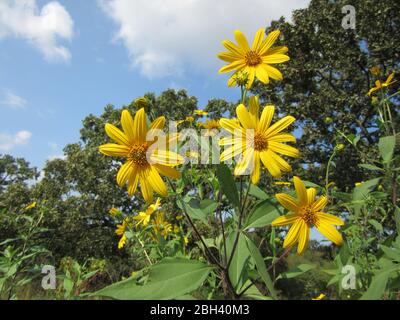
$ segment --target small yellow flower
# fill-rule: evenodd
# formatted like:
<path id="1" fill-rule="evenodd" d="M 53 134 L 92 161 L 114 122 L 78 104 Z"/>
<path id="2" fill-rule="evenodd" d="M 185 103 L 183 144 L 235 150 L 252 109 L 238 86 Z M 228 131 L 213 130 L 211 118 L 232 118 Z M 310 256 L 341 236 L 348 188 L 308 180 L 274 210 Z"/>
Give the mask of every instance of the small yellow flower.
<path id="1" fill-rule="evenodd" d="M 340 152 L 344 150 L 345 146 L 346 145 L 339 143 L 341 144 L 337 144 L 335 147 L 335 150 L 338 152 Z"/>
<path id="2" fill-rule="evenodd" d="M 327 296 L 325 294 L 321 293 L 318 297 L 314 298 L 311 299 L 313 300 L 321 300 L 325 298 Z"/>
<path id="3" fill-rule="evenodd" d="M 142 224 L 144 227 L 147 226 L 150 220 L 151 216 L 154 212 L 160 208 L 160 198 L 158 198 L 155 204 L 152 204 L 147 208 L 145 212 L 139 212 L 139 214 L 137 216 L 133 217 L 133 219 L 138 221 L 137 224 L 138 225 Z"/>
<path id="4" fill-rule="evenodd" d="M 182 221 L 183 217 L 182 215 L 178 215 L 177 217 L 176 215 L 176 220 L 180 221 L 181 219 Z"/>
<path id="5" fill-rule="evenodd" d="M 189 240 L 187 236 L 186 235 L 183 239 L 184 242 L 184 246 L 187 246 L 189 242 Z"/>
<path id="6" fill-rule="evenodd" d="M 334 120 L 330 117 L 326 117 L 324 120 L 325 123 L 327 124 L 331 124 L 333 121 Z"/>
<path id="7" fill-rule="evenodd" d="M 371 74 L 376 75 L 374 76 L 378 76 L 380 74 L 381 70 L 379 66 L 374 66 L 371 68 L 370 69 Z"/>
<path id="8" fill-rule="evenodd" d="M 179 226 L 178 225 L 174 225 L 174 233 L 176 234 L 180 233 L 181 230 Z"/>
<path id="9" fill-rule="evenodd" d="M 291 186 L 291 182 L 287 182 L 279 181 L 274 183 L 276 184 L 274 185 L 280 185 Z"/>
<path id="10" fill-rule="evenodd" d="M 190 116 L 189 116 L 185 118 L 185 121 L 191 123 L 195 121 L 194 117 Z"/>
<path id="11" fill-rule="evenodd" d="M 125 234 L 123 234 L 118 243 L 118 249 L 122 249 L 125 246 L 127 238 Z"/>
<path id="12" fill-rule="evenodd" d="M 165 218 L 164 211 L 163 213 L 162 211 L 157 213 L 153 221 L 154 223 L 153 228 L 155 233 L 160 235 L 164 238 L 168 238 L 167 237 L 172 231 L 172 226 Z"/>
<path id="13" fill-rule="evenodd" d="M 37 203 L 36 201 L 35 201 L 31 203 L 27 206 L 25 208 L 26 211 L 32 209 L 36 207 Z"/>
<path id="14" fill-rule="evenodd" d="M 230 79 L 229 86 L 247 87 L 249 79 L 249 76 L 247 72 L 239 71 L 238 70 Z"/>
<path id="15" fill-rule="evenodd" d="M 117 230 L 116 228 L 115 232 L 118 236 L 122 236 L 125 233 L 127 226 L 128 228 L 129 222 L 130 219 L 127 217 L 123 219 L 122 223 L 117 225 Z"/>
<path id="16" fill-rule="evenodd" d="M 203 127 L 206 129 L 210 130 L 215 129 L 219 129 L 221 127 L 219 121 L 220 120 L 213 119 L 212 120 L 208 120 L 204 123 Z"/>
<path id="17" fill-rule="evenodd" d="M 237 176 L 247 174 L 251 172 L 251 182 L 256 185 L 260 178 L 261 161 L 273 177 L 280 178 L 282 172 L 287 172 L 291 171 L 291 166 L 277 153 L 292 157 L 299 157 L 299 150 L 284 143 L 295 142 L 296 138 L 290 134 L 281 132 L 296 120 L 291 116 L 287 116 L 271 125 L 275 110 L 275 106 L 266 106 L 259 117 L 259 102 L 257 97 L 251 96 L 249 102 L 249 110 L 241 103 L 236 109 L 237 116 L 240 122 L 235 119 L 220 119 L 221 127 L 230 133 L 231 135 L 220 140 L 220 145 L 226 146 L 219 160 L 224 161 L 242 155 L 235 168 L 234 173 Z"/>
<path id="18" fill-rule="evenodd" d="M 134 120 L 127 110 L 122 110 L 121 121 L 123 132 L 111 124 L 105 124 L 105 130 L 107 135 L 117 143 L 111 143 L 100 146 L 98 151 L 107 156 L 122 157 L 127 160 L 121 167 L 117 175 L 117 183 L 121 187 L 128 183 L 128 194 L 133 197 L 139 183 L 142 194 L 147 203 L 153 202 L 153 191 L 163 196 L 167 196 L 168 192 L 167 187 L 160 175 L 161 174 L 170 178 L 179 178 L 181 174 L 174 167 L 184 163 L 184 159 L 177 153 L 167 150 L 161 150 L 158 148 L 149 149 L 156 141 L 147 141 L 147 135 L 155 130 L 163 130 L 166 121 L 163 116 L 156 119 L 148 126 L 147 121 L 147 117 L 143 107 L 135 115 Z M 167 140 L 170 142 L 177 139 L 178 135 L 170 135 Z"/>
<path id="19" fill-rule="evenodd" d="M 371 88 L 367 94 L 369 96 L 371 96 L 372 93 L 376 91 L 382 90 L 382 89 L 391 85 L 398 81 L 394 80 L 393 79 L 395 74 L 393 71 L 388 77 L 385 82 L 382 83 L 380 80 L 377 80 L 375 83 L 375 87 Z"/>
<path id="20" fill-rule="evenodd" d="M 355 187 L 358 187 L 362 185 L 364 183 L 362 182 L 356 182 L 355 185 Z"/>
<path id="21" fill-rule="evenodd" d="M 121 212 L 117 209 L 113 207 L 113 209 L 112 207 L 109 211 L 109 214 L 114 217 L 120 216 L 121 214 Z"/>
<path id="22" fill-rule="evenodd" d="M 235 38 L 238 44 L 236 44 L 228 40 L 222 42 L 223 46 L 229 51 L 218 54 L 219 58 L 229 63 L 220 69 L 218 73 L 223 73 L 235 71 L 235 74 L 228 80 L 228 86 L 232 86 L 237 83 L 236 76 L 236 72 L 242 71 L 248 74 L 247 89 L 250 89 L 256 76 L 263 84 L 269 84 L 270 78 L 281 81 L 283 77 L 280 71 L 271 65 L 285 62 L 291 59 L 286 54 L 289 48 L 282 46 L 271 48 L 280 35 L 280 31 L 276 30 L 272 32 L 264 39 L 265 33 L 265 29 L 260 29 L 256 32 L 251 48 L 244 34 L 239 29 L 234 32 Z"/>
<path id="23" fill-rule="evenodd" d="M 198 159 L 199 157 L 199 153 L 197 152 L 188 150 L 187 152 L 186 150 L 185 156 L 188 158 L 194 159 Z"/>
<path id="24" fill-rule="evenodd" d="M 345 222 L 335 216 L 322 211 L 327 203 L 327 197 L 321 196 L 316 200 L 316 188 L 307 188 L 299 177 L 293 179 L 297 195 L 297 199 L 289 195 L 283 193 L 275 195 L 280 204 L 292 213 L 278 217 L 272 222 L 272 226 L 276 227 L 292 225 L 289 230 L 284 241 L 283 248 L 293 247 L 298 241 L 297 253 L 302 254 L 307 247 L 309 241 L 310 229 L 314 226 L 327 238 L 337 245 L 340 245 L 344 242 L 342 236 L 339 232 L 333 225 L 343 226 Z"/>
<path id="25" fill-rule="evenodd" d="M 194 113 L 198 116 L 202 116 L 200 117 L 204 116 L 207 116 L 208 114 L 209 113 L 203 110 L 195 110 Z"/>

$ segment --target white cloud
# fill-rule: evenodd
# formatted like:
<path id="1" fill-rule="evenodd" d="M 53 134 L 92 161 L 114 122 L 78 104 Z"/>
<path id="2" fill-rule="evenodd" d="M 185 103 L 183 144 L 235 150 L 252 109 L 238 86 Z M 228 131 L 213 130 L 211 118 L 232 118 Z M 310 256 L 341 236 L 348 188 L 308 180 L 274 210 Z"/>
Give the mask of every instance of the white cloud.
<path id="1" fill-rule="evenodd" d="M 27 101 L 23 98 L 19 96 L 15 93 L 12 91 L 8 89 L 3 89 L 1 90 L 0 91 L 0 105 L 2 105 L 13 108 L 14 109 L 20 109 L 25 107 L 27 103 Z"/>
<path id="2" fill-rule="evenodd" d="M 47 60 L 54 61 L 62 60 L 67 62 L 71 57 L 71 53 L 66 47 L 58 43 L 59 39 L 63 39 L 70 40 L 73 35 L 73 27 L 74 23 L 68 12 L 59 2 L 55 1 L 50 2 L 45 5 L 39 10 L 36 0 L 0 0 L 0 39 L 6 37 L 12 37 L 25 39 L 39 50 Z"/>
<path id="3" fill-rule="evenodd" d="M 151 78 L 172 75 L 179 75 L 191 69 L 204 70 L 210 70 L 218 66 L 217 53 L 224 50 L 220 42 L 225 39 L 232 39 L 234 30 L 239 29 L 251 36 L 260 28 L 267 27 L 272 19 L 277 19 L 282 15 L 290 18 L 292 10 L 307 6 L 310 0 L 217 0 L 133 0 L 97 0 L 100 6 L 106 14 L 110 16 L 119 28 L 115 39 L 121 40 L 127 49 L 134 66 L 140 69 L 141 73 Z"/>
<path id="4" fill-rule="evenodd" d="M 24 130 L 16 133 L 17 134 L 0 133 L 0 151 L 5 152 L 11 151 L 13 149 L 17 146 L 26 145 L 29 141 L 32 135 L 32 133 L 28 131 Z"/>

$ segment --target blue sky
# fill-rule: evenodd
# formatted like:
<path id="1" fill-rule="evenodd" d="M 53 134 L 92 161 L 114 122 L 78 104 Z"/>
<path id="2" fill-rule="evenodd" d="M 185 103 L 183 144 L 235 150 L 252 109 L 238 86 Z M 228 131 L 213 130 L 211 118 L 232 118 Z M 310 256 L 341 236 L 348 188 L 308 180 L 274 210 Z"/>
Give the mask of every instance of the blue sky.
<path id="1" fill-rule="evenodd" d="M 217 70 L 222 64 L 215 56 L 221 48 L 220 41 L 232 37 L 233 30 L 239 28 L 251 34 L 259 28 L 267 25 L 271 19 L 284 15 L 289 16 L 292 8 L 303 7 L 308 1 L 285 1 L 278 7 L 271 1 L 253 0 L 255 8 L 246 12 L 245 2 L 230 6 L 228 1 L 221 1 L 221 10 L 227 11 L 224 18 L 216 11 L 214 18 L 208 9 L 215 2 L 206 0 L 195 5 L 183 4 L 182 0 L 171 0 L 169 9 L 161 7 L 155 14 L 154 9 L 160 0 L 144 1 L 140 0 L 82 1 L 73 0 L 56 2 L 28 0 L 1 0 L 0 9 L 0 152 L 23 157 L 41 169 L 47 159 L 62 155 L 62 146 L 78 141 L 82 118 L 91 113 L 100 115 L 107 102 L 119 107 L 148 92 L 160 93 L 168 88 L 183 88 L 198 98 L 201 109 L 210 98 L 218 97 L 233 101 L 239 96 L 237 91 L 226 87 L 227 76 L 218 75 Z M 52 27 L 44 30 L 39 19 L 51 18 Z M 248 19 L 258 9 L 264 9 L 265 17 Z"/>

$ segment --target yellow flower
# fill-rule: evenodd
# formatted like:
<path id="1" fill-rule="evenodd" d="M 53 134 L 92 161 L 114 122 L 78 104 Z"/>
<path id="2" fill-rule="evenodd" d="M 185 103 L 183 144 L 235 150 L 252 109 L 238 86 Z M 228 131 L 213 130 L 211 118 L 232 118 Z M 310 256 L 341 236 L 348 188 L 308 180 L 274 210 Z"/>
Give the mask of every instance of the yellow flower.
<path id="1" fill-rule="evenodd" d="M 343 241 L 341 234 L 333 225 L 344 225 L 344 222 L 339 218 L 333 215 L 321 211 L 327 205 L 327 197 L 321 196 L 316 200 L 316 188 L 307 188 L 299 177 L 293 179 L 297 195 L 297 199 L 287 194 L 277 194 L 276 197 L 282 206 L 289 210 L 291 213 L 279 217 L 272 222 L 272 226 L 277 227 L 284 226 L 292 224 L 285 238 L 283 246 L 285 248 L 291 247 L 298 241 L 297 253 L 302 254 L 305 250 L 308 244 L 310 232 L 310 228 L 314 226 L 327 238 L 337 245 L 341 245 Z"/>
<path id="2" fill-rule="evenodd" d="M 265 106 L 259 119 L 259 103 L 258 98 L 254 96 L 250 98 L 249 112 L 243 104 L 239 105 L 236 109 L 237 116 L 240 122 L 234 119 L 221 119 L 220 124 L 226 131 L 230 132 L 233 136 L 224 138 L 220 141 L 220 145 L 229 146 L 219 157 L 222 162 L 242 154 L 241 160 L 237 163 L 234 173 L 236 175 L 242 175 L 251 170 L 251 180 L 253 184 L 257 184 L 260 177 L 260 161 L 265 166 L 273 177 L 280 178 L 282 170 L 284 172 L 291 171 L 291 166 L 280 156 L 277 153 L 292 157 L 299 157 L 299 151 L 295 148 L 281 142 L 295 142 L 296 138 L 290 134 L 280 132 L 288 127 L 295 119 L 293 116 L 287 116 L 272 125 L 271 124 L 275 109 L 275 106 Z"/>
<path id="3" fill-rule="evenodd" d="M 36 207 L 37 203 L 36 201 L 35 201 L 31 203 L 27 206 L 25 208 L 26 211 L 32 209 Z"/>
<path id="4" fill-rule="evenodd" d="M 286 182 L 278 181 L 280 182 L 275 182 L 275 185 L 282 185 L 289 186 L 292 184 L 290 182 Z"/>
<path id="5" fill-rule="evenodd" d="M 180 233 L 181 230 L 179 226 L 178 225 L 174 225 L 174 233 L 176 234 Z"/>
<path id="6" fill-rule="evenodd" d="M 125 232 L 127 227 L 128 227 L 129 221 L 129 217 L 128 219 L 127 217 L 123 219 L 122 223 L 117 225 L 117 230 L 116 228 L 115 232 L 118 236 L 122 236 Z"/>
<path id="7" fill-rule="evenodd" d="M 186 235 L 183 239 L 185 247 L 186 246 L 187 246 L 189 242 L 189 240 L 187 236 Z"/>
<path id="8" fill-rule="evenodd" d="M 106 144 L 99 147 L 100 152 L 108 156 L 125 157 L 126 161 L 119 170 L 117 177 L 117 183 L 121 187 L 128 183 L 128 194 L 133 197 L 139 182 L 143 196 L 147 203 L 153 202 L 153 193 L 154 191 L 163 196 L 167 196 L 167 188 L 164 182 L 160 176 L 160 173 L 168 177 L 178 179 L 181 173 L 172 167 L 184 163 L 184 159 L 176 153 L 168 150 L 159 150 L 162 148 L 153 148 L 152 152 L 148 152 L 150 146 L 156 141 L 146 141 L 147 134 L 155 133 L 155 129 L 162 130 L 165 124 L 165 117 L 158 117 L 148 128 L 147 121 L 147 117 L 143 107 L 136 113 L 134 120 L 126 109 L 122 111 L 121 122 L 123 131 L 110 124 L 105 125 L 106 132 L 110 138 L 114 140 L 118 144 Z M 173 135 L 172 137 L 168 136 L 168 142 L 177 139 L 177 135 Z"/>
<path id="9" fill-rule="evenodd" d="M 203 110 L 195 110 L 194 113 L 199 116 L 207 116 L 208 114 L 209 113 Z"/>
<path id="10" fill-rule="evenodd" d="M 393 82 L 393 79 L 395 74 L 393 71 L 388 77 L 385 82 L 382 83 L 380 80 L 377 80 L 375 83 L 375 87 L 371 88 L 368 93 L 367 95 L 370 96 L 373 92 L 381 90 L 384 88 L 389 86 L 398 81 L 394 80 Z"/>
<path id="11" fill-rule="evenodd" d="M 178 215 L 177 217 L 176 215 L 176 220 L 180 221 L 181 219 L 182 221 L 183 217 L 182 215 Z"/>
<path id="12" fill-rule="evenodd" d="M 189 116 L 185 118 L 185 121 L 190 123 L 194 122 L 195 119 L 193 118 L 195 117 Z"/>
<path id="13" fill-rule="evenodd" d="M 137 216 L 133 217 L 133 219 L 138 221 L 137 224 L 138 225 L 142 224 L 143 226 L 147 226 L 150 220 L 151 216 L 155 211 L 159 209 L 160 205 L 160 198 L 158 198 L 155 204 L 151 204 L 146 210 L 145 212 L 139 212 L 139 214 Z"/>
<path id="14" fill-rule="evenodd" d="M 207 120 L 203 125 L 204 128 L 210 130 L 215 129 L 219 129 L 221 127 L 219 121 L 220 120 L 213 119 L 211 120 Z"/>
<path id="15" fill-rule="evenodd" d="M 380 74 L 381 70 L 379 66 L 374 66 L 371 68 L 370 69 L 371 74 L 376 75 L 374 76 L 378 76 Z"/>
<path id="16" fill-rule="evenodd" d="M 125 246 L 127 238 L 125 234 L 120 238 L 120 239 L 118 243 L 118 249 L 122 249 Z"/>
<path id="17" fill-rule="evenodd" d="M 111 208 L 109 211 L 109 213 L 110 215 L 115 217 L 121 215 L 121 213 L 118 209 L 114 208 Z"/>
<path id="18" fill-rule="evenodd" d="M 355 185 L 355 187 L 358 187 L 362 185 L 364 183 L 362 182 L 356 182 Z"/>
<path id="19" fill-rule="evenodd" d="M 271 32 L 264 40 L 265 30 L 260 28 L 256 33 L 251 48 L 246 38 L 240 30 L 236 30 L 234 33 L 238 45 L 228 40 L 222 42 L 223 46 L 229 51 L 218 54 L 219 58 L 229 63 L 220 69 L 219 73 L 233 72 L 244 71 L 248 76 L 247 86 L 248 90 L 252 85 L 255 77 L 265 84 L 269 84 L 269 79 L 282 80 L 283 77 L 280 71 L 271 65 L 285 62 L 291 59 L 286 55 L 288 48 L 284 46 L 279 46 L 271 48 L 279 36 L 281 31 L 277 30 Z M 237 82 L 235 74 L 228 80 L 228 86 L 233 86 Z"/>
<path id="20" fill-rule="evenodd" d="M 321 300 L 325 298 L 327 296 L 325 294 L 321 293 L 318 297 L 314 298 L 311 299 L 313 300 Z"/>
<path id="21" fill-rule="evenodd" d="M 231 86 L 247 87 L 249 78 L 249 74 L 248 76 L 247 72 L 239 71 L 235 73 L 234 73 L 230 79 L 228 85 Z"/>
<path id="22" fill-rule="evenodd" d="M 154 225 L 153 228 L 156 234 L 158 234 L 165 238 L 172 232 L 172 224 L 165 220 L 164 212 L 158 212 L 155 217 L 153 223 L 154 221 Z"/>
<path id="23" fill-rule="evenodd" d="M 344 144 L 340 143 L 335 146 L 335 151 L 340 152 L 344 150 L 345 146 Z"/>

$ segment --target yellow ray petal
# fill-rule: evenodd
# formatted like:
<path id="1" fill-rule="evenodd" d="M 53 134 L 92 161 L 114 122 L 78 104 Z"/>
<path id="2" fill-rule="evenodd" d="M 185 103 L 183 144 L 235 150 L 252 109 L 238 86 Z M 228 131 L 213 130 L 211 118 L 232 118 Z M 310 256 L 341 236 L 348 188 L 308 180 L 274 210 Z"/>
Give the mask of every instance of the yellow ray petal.
<path id="1" fill-rule="evenodd" d="M 167 187 L 166 186 L 164 182 L 160 176 L 158 172 L 155 168 L 151 167 L 149 171 L 148 180 L 153 190 L 159 194 L 165 197 L 168 195 Z"/>
<path id="2" fill-rule="evenodd" d="M 297 252 L 300 256 L 305 251 L 308 245 L 310 233 L 310 230 L 307 224 L 302 219 L 302 226 L 300 227 L 299 236 L 299 242 L 297 250 Z"/>
<path id="3" fill-rule="evenodd" d="M 223 73 L 230 72 L 235 70 L 237 71 L 245 67 L 245 61 L 243 60 L 237 60 L 221 68 L 220 67 L 219 73 Z"/>
<path id="4" fill-rule="evenodd" d="M 243 57 L 244 55 L 244 51 L 238 46 L 231 41 L 227 40 L 224 40 L 222 43 L 225 48 L 230 51 L 234 54 L 240 57 Z"/>
<path id="5" fill-rule="evenodd" d="M 138 171 L 136 166 L 133 166 L 128 182 L 128 194 L 131 198 L 135 193 L 138 185 L 139 180 L 139 176 Z"/>
<path id="6" fill-rule="evenodd" d="M 317 212 L 321 210 L 327 205 L 328 199 L 324 196 L 320 196 L 312 205 L 311 207 L 313 211 Z"/>
<path id="7" fill-rule="evenodd" d="M 328 223 L 323 220 L 319 220 L 319 222 L 316 226 L 318 230 L 322 234 L 328 239 L 337 245 L 342 245 L 343 241 L 342 235 L 341 235 L 337 229 Z"/>
<path id="8" fill-rule="evenodd" d="M 267 69 L 265 64 L 258 64 L 256 68 L 256 76 L 262 83 L 267 84 L 269 83 L 269 77 Z"/>
<path id="9" fill-rule="evenodd" d="M 150 129 L 158 129 L 162 130 L 164 128 L 166 120 L 164 116 L 160 116 L 162 117 L 159 117 L 153 121 L 150 127 Z"/>
<path id="10" fill-rule="evenodd" d="M 259 126 L 259 130 L 265 132 L 269 127 L 272 121 L 275 109 L 275 106 L 271 105 L 264 107 L 264 108 L 262 112 L 260 121 Z"/>
<path id="11" fill-rule="evenodd" d="M 244 135 L 244 131 L 243 129 L 237 121 L 233 119 L 226 119 L 224 118 L 220 120 L 220 123 L 221 127 L 232 134 L 239 136 L 239 137 Z"/>
<path id="12" fill-rule="evenodd" d="M 315 188 L 309 188 L 308 187 L 307 192 L 308 205 L 312 205 L 315 201 L 315 198 L 317 193 Z"/>
<path id="13" fill-rule="evenodd" d="M 280 170 L 278 165 L 274 159 L 269 151 L 263 151 L 260 153 L 260 157 L 262 161 L 264 166 L 265 166 L 272 176 L 276 178 L 280 178 L 281 176 L 281 170 Z"/>
<path id="14" fill-rule="evenodd" d="M 237 164 L 234 171 L 234 175 L 238 176 L 242 175 L 246 175 L 252 172 L 254 168 L 254 149 L 250 148 L 245 150 L 240 161 L 239 160 Z"/>
<path id="15" fill-rule="evenodd" d="M 224 162 L 225 161 L 229 159 L 237 157 L 240 154 L 244 152 L 245 148 L 245 144 L 244 144 L 237 143 L 232 146 L 227 148 L 221 153 L 220 157 L 220 161 Z"/>
<path id="16" fill-rule="evenodd" d="M 176 153 L 171 151 L 161 150 L 156 150 L 151 154 L 150 159 L 151 164 L 157 164 L 169 166 L 176 166 L 184 163 L 184 158 L 180 155 Z"/>
<path id="17" fill-rule="evenodd" d="M 303 182 L 299 177 L 295 176 L 293 179 L 294 184 L 299 202 L 300 205 L 307 205 L 308 203 L 307 191 Z"/>
<path id="18" fill-rule="evenodd" d="M 276 134 L 269 138 L 269 141 L 280 142 L 296 142 L 296 138 L 291 134 L 288 134 L 282 133 L 280 134 Z"/>
<path id="19" fill-rule="evenodd" d="M 248 75 L 248 82 L 246 88 L 249 90 L 254 82 L 255 77 L 256 75 L 256 71 L 255 67 L 251 66 L 247 66 L 244 70 Z"/>
<path id="20" fill-rule="evenodd" d="M 242 59 L 243 59 L 243 56 L 240 56 L 234 53 L 230 52 L 222 52 L 218 54 L 218 58 L 227 62 L 231 63 L 237 60 Z"/>
<path id="21" fill-rule="evenodd" d="M 131 174 L 132 170 L 132 161 L 127 161 L 126 163 L 122 165 L 118 172 L 117 177 L 117 184 L 121 187 L 126 184 Z"/>
<path id="22" fill-rule="evenodd" d="M 254 38 L 252 45 L 252 50 L 254 51 L 258 51 L 260 48 L 264 38 L 265 31 L 266 30 L 262 28 L 258 30 L 255 35 Z"/>
<path id="23" fill-rule="evenodd" d="M 264 67 L 270 78 L 280 81 L 283 80 L 283 76 L 281 72 L 277 69 L 273 67 L 268 65 L 264 65 Z"/>
<path id="24" fill-rule="evenodd" d="M 277 46 L 272 48 L 271 48 L 267 50 L 266 55 L 281 54 L 286 54 L 288 52 L 288 48 L 285 46 Z"/>
<path id="25" fill-rule="evenodd" d="M 169 166 L 166 166 L 157 164 L 153 166 L 163 175 L 167 177 L 175 179 L 179 179 L 181 177 L 181 173 L 175 169 Z"/>
<path id="26" fill-rule="evenodd" d="M 244 34 L 239 30 L 235 30 L 234 33 L 235 38 L 237 42 L 241 48 L 242 50 L 246 51 L 246 52 L 250 50 L 248 42 Z"/>
<path id="27" fill-rule="evenodd" d="M 295 118 L 291 116 L 286 116 L 275 123 L 267 129 L 266 133 L 268 137 L 271 137 L 276 134 L 287 128 L 287 127 L 295 121 Z"/>
<path id="28" fill-rule="evenodd" d="M 284 171 L 285 172 L 290 172 L 292 169 L 288 162 L 286 161 L 281 157 L 271 150 L 269 151 L 271 156 L 275 161 L 277 164 L 280 170 Z"/>
<path id="29" fill-rule="evenodd" d="M 294 214 L 289 214 L 281 216 L 275 219 L 271 224 L 274 227 L 278 227 L 285 226 L 291 224 L 292 224 L 298 220 L 299 218 L 299 216 L 298 215 L 293 213 Z"/>
<path id="30" fill-rule="evenodd" d="M 258 96 L 251 96 L 249 99 L 249 114 L 251 118 L 253 123 L 255 124 L 255 129 L 258 125 L 259 121 L 259 101 Z"/>
<path id="31" fill-rule="evenodd" d="M 128 110 L 123 110 L 121 116 L 121 124 L 124 132 L 128 138 L 129 142 L 131 143 L 135 142 L 134 126 L 134 122 L 132 117 Z"/>
<path id="32" fill-rule="evenodd" d="M 140 172 L 140 186 L 143 197 L 148 204 L 149 202 L 149 204 L 153 202 L 153 190 L 148 180 L 148 170 L 146 170 Z"/>
<path id="33" fill-rule="evenodd" d="M 272 141 L 269 141 L 268 145 L 270 149 L 271 150 L 278 153 L 292 157 L 293 157 L 295 158 L 300 156 L 299 150 L 291 146 L 284 144 Z"/>
<path id="34" fill-rule="evenodd" d="M 298 200 L 287 194 L 281 193 L 280 194 L 276 194 L 275 196 L 282 206 L 292 212 L 297 212 L 300 208 L 300 206 Z"/>
<path id="35" fill-rule="evenodd" d="M 129 153 L 130 149 L 128 147 L 116 144 L 104 144 L 99 147 L 99 151 L 103 154 L 109 156 L 127 157 Z"/>
<path id="36" fill-rule="evenodd" d="M 304 221 L 301 219 L 297 219 L 290 228 L 288 232 L 284 241 L 283 247 L 286 248 L 293 246 L 297 241 L 299 237 L 300 228 L 302 227 Z"/>
<path id="37" fill-rule="evenodd" d="M 119 144 L 127 146 L 129 146 L 129 142 L 128 138 L 123 132 L 113 125 L 111 124 L 106 124 L 105 126 L 105 130 L 108 136 L 112 139 Z"/>
<path id="38" fill-rule="evenodd" d="M 334 215 L 322 212 L 318 212 L 317 215 L 317 216 L 320 220 L 325 222 L 329 224 L 342 226 L 343 224 L 344 226 L 344 221 L 338 217 L 334 216 Z"/>
<path id="39" fill-rule="evenodd" d="M 265 39 L 261 45 L 259 52 L 260 55 L 263 55 L 275 42 L 279 36 L 280 35 L 280 31 L 279 30 L 275 30 L 268 34 L 267 38 Z"/>
<path id="40" fill-rule="evenodd" d="M 262 60 L 263 63 L 268 64 L 276 64 L 285 62 L 290 60 L 290 57 L 284 54 L 271 54 L 273 55 L 268 55 L 263 57 Z"/>
<path id="41" fill-rule="evenodd" d="M 246 107 L 242 104 L 240 104 L 236 109 L 237 116 L 242 126 L 246 129 L 254 129 L 256 126 Z"/>
<path id="42" fill-rule="evenodd" d="M 251 177 L 251 182 L 255 185 L 257 185 L 259 181 L 260 177 L 260 155 L 258 151 L 255 151 L 254 154 L 254 168 Z"/>
<path id="43" fill-rule="evenodd" d="M 147 124 L 147 116 L 146 116 L 144 108 L 142 108 L 136 112 L 134 120 L 134 133 L 135 141 L 141 142 L 145 142 L 148 129 Z"/>

